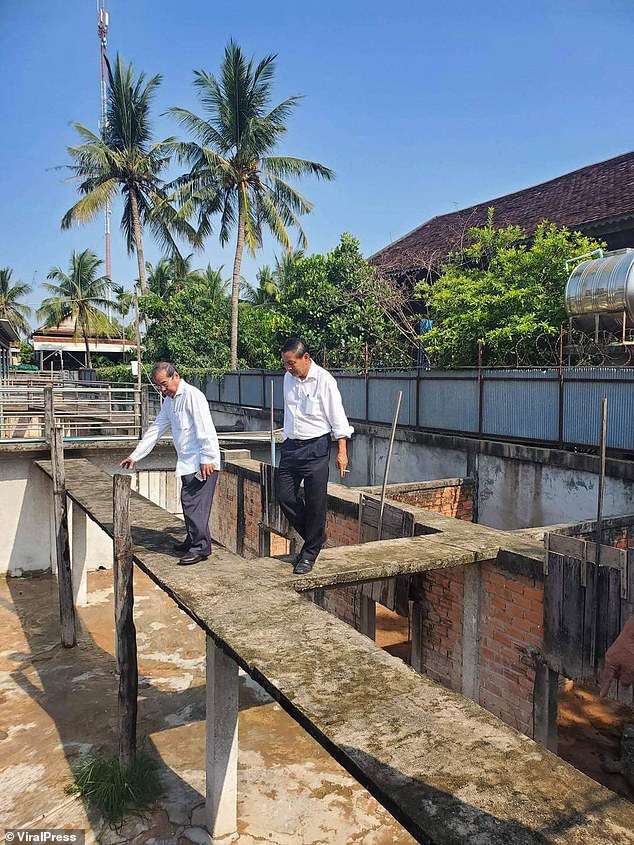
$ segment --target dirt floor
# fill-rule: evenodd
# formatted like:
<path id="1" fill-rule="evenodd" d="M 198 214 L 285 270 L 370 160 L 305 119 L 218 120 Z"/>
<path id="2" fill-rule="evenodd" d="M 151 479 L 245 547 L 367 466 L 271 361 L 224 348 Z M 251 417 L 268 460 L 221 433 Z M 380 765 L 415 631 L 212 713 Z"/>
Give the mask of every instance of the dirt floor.
<path id="1" fill-rule="evenodd" d="M 78 647 L 66 651 L 58 645 L 58 606 L 56 581 L 49 577 L 0 580 L 0 826 L 30 829 L 42 827 L 86 829 L 86 842 L 190 845 L 210 842 L 204 828 L 204 636 L 197 626 L 139 571 L 135 571 L 135 614 L 139 652 L 139 733 L 145 748 L 159 757 L 164 796 L 146 817 L 133 816 L 117 831 L 86 812 L 79 798 L 66 796 L 63 789 L 71 780 L 70 765 L 91 750 L 116 750 L 117 688 L 113 655 L 112 573 L 100 570 L 89 576 L 89 606 L 78 610 Z M 328 844 L 409 845 L 415 841 L 386 811 L 246 675 L 240 678 L 238 845 L 253 845 L 262 841 L 282 845 Z M 403 640 L 403 620 L 390 613 L 380 637 L 393 644 Z"/>
<path id="2" fill-rule="evenodd" d="M 603 770 L 603 763 L 620 758 L 620 747 L 623 724 L 634 721 L 634 709 L 607 699 L 600 699 L 596 692 L 576 685 L 571 681 L 566 681 L 560 691 L 558 717 L 558 755 L 594 779 L 625 798 L 634 801 L 634 791 L 620 774 L 609 774 Z"/>

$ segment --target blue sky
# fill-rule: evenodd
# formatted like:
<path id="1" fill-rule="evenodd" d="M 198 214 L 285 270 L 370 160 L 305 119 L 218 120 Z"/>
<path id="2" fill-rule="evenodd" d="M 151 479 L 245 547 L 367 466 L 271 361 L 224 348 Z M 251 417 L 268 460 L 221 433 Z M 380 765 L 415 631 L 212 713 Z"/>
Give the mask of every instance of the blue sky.
<path id="1" fill-rule="evenodd" d="M 112 59 L 118 51 L 139 70 L 164 75 L 154 108 L 156 140 L 181 131 L 162 111 L 177 104 L 201 113 L 192 84 L 192 69 L 217 71 L 226 41 L 233 36 L 248 54 L 278 53 L 275 102 L 291 94 L 304 94 L 280 151 L 322 162 L 337 172 L 335 183 L 302 182 L 302 190 L 316 205 L 304 222 L 310 251 L 328 251 L 346 230 L 358 237 L 367 256 L 432 216 L 502 195 L 634 148 L 634 111 L 630 105 L 634 64 L 631 47 L 634 6 L 629 0 L 496 0 L 428 2 L 424 0 L 347 0 L 291 3 L 278 0 L 244 0 L 222 4 L 209 0 L 109 0 L 110 26 L 107 49 Z M 71 120 L 96 129 L 99 115 L 99 57 L 95 0 L 0 0 L 0 102 L 3 130 L 0 134 L 2 197 L 0 205 L 0 265 L 13 267 L 14 277 L 36 284 L 30 302 L 38 306 L 42 296 L 40 285 L 53 265 L 67 266 L 72 250 L 90 248 L 103 255 L 103 221 L 61 233 L 59 220 L 78 196 L 57 166 L 69 163 L 65 148 L 76 140 Z M 127 256 L 119 230 L 120 206 L 115 205 L 112 228 L 113 279 L 130 287 L 136 273 L 136 258 Z M 194 264 L 231 267 L 232 255 L 212 237 Z M 278 248 L 268 236 L 261 254 L 243 264 L 243 275 L 252 282 L 258 266 L 271 262 Z M 160 257 L 148 234 L 145 244 L 148 261 Z"/>

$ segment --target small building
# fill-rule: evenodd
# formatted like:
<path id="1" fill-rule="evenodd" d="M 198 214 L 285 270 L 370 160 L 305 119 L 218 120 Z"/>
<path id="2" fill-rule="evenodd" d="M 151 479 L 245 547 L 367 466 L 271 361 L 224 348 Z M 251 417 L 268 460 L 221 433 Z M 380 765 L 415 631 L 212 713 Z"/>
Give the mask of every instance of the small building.
<path id="1" fill-rule="evenodd" d="M 8 375 L 10 366 L 17 362 L 17 350 L 19 350 L 19 337 L 8 319 L 0 319 L 0 378 L 4 379 Z"/>
<path id="2" fill-rule="evenodd" d="M 518 225 L 530 234 L 544 220 L 579 231 L 591 237 L 605 241 L 609 250 L 634 246 L 634 151 L 580 169 L 528 188 L 456 211 L 434 217 L 371 256 L 370 262 L 384 273 L 414 279 L 437 268 L 448 255 L 465 244 L 468 229 L 486 224 L 489 207 L 494 207 L 494 222 L 496 226 Z"/>
<path id="3" fill-rule="evenodd" d="M 78 370 L 87 366 L 86 344 L 80 330 L 76 326 L 74 318 L 69 317 L 56 326 L 46 326 L 38 328 L 31 335 L 36 360 L 41 370 Z M 97 355 L 106 357 L 112 364 L 125 363 L 135 351 L 136 343 L 123 337 L 116 338 L 91 336 L 87 339 L 91 356 Z"/>

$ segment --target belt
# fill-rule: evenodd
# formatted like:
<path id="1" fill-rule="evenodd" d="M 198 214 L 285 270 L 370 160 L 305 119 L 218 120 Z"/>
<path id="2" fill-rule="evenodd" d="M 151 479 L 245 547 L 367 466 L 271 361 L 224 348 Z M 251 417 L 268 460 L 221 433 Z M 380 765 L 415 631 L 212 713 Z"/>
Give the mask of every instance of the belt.
<path id="1" fill-rule="evenodd" d="M 295 444 L 307 444 L 321 439 L 324 437 L 330 437 L 330 433 L 326 432 L 328 433 L 311 438 L 302 439 L 286 438 L 284 442 L 287 442 Z"/>

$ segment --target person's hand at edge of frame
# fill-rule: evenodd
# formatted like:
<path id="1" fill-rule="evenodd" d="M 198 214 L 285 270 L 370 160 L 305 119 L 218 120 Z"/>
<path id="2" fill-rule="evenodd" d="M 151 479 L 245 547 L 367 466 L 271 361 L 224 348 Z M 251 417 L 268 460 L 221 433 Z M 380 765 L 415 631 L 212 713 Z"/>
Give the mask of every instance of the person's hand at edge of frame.
<path id="1" fill-rule="evenodd" d="M 135 466 L 136 462 L 128 456 L 119 463 L 119 467 L 132 470 Z"/>

